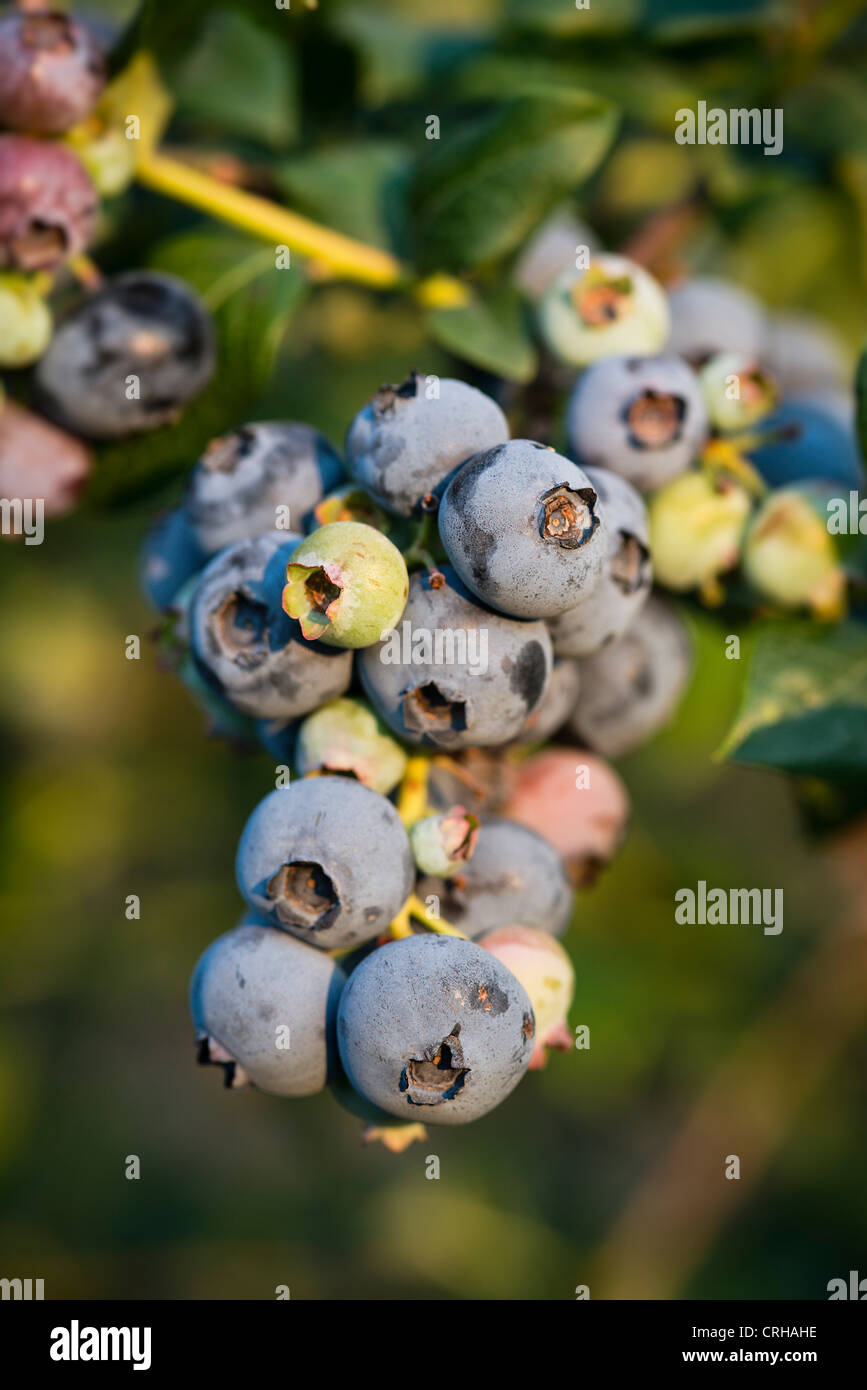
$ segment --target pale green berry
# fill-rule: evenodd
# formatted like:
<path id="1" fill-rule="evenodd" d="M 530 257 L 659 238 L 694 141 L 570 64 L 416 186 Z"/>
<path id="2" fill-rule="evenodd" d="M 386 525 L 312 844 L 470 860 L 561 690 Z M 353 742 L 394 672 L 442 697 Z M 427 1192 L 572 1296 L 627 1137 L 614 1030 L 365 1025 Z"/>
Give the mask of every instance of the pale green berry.
<path id="1" fill-rule="evenodd" d="M 605 357 L 617 355 L 651 355 L 659 352 L 667 340 L 670 324 L 667 300 L 664 292 L 655 279 L 639 265 L 620 255 L 600 254 L 591 258 L 587 268 L 567 271 L 559 276 L 545 294 L 539 308 L 540 329 L 547 346 L 555 356 L 570 365 L 581 367 Z"/>
<path id="2" fill-rule="evenodd" d="M 719 431 L 727 433 L 748 429 L 766 417 L 775 407 L 780 396 L 775 378 L 748 355 L 736 353 L 726 353 L 712 356 L 701 369 L 698 379 L 711 423 Z"/>
<path id="3" fill-rule="evenodd" d="M 536 1023 L 536 1045 L 529 1069 L 540 1069 L 546 1065 L 546 1047 L 564 1050 L 571 1049 L 574 1040 L 568 1026 L 567 1017 L 574 993 L 575 977 L 571 960 L 559 941 L 549 934 L 536 928 L 515 925 L 495 929 L 477 938 L 477 944 L 496 956 L 523 986 L 531 1002 Z"/>
<path id="4" fill-rule="evenodd" d="M 355 521 L 331 522 L 313 532 L 297 547 L 287 568 L 287 582 L 283 594 L 284 611 L 299 621 L 304 638 L 342 647 L 363 648 L 381 640 L 402 616 L 408 593 L 408 574 L 402 555 L 392 542 L 372 527 Z"/>
<path id="5" fill-rule="evenodd" d="M 303 775 L 318 771 L 353 775 L 360 781 L 383 795 L 388 795 L 400 781 L 406 768 L 407 756 L 398 743 L 390 737 L 380 719 L 363 702 L 349 698 L 339 698 L 326 704 L 303 720 L 298 731 L 295 753 L 296 769 Z"/>
<path id="6" fill-rule="evenodd" d="M 445 813 L 426 817 L 416 823 L 410 830 L 410 841 L 416 865 L 421 873 L 447 879 L 454 877 L 472 856 L 478 839 L 479 820 L 460 806 L 455 806 Z"/>
<path id="7" fill-rule="evenodd" d="M 116 197 L 132 183 L 135 176 L 137 142 L 128 138 L 119 126 L 103 124 L 96 117 L 91 120 L 73 128 L 64 137 L 64 143 L 71 146 L 87 170 L 98 192 L 104 197 Z"/>
<path id="8" fill-rule="evenodd" d="M 649 539 L 655 580 L 665 587 L 679 593 L 711 584 L 720 575 L 734 568 L 738 562 L 743 533 L 751 510 L 751 499 L 745 488 L 737 481 L 723 477 L 713 478 L 701 471 L 690 471 L 671 481 L 656 492 L 648 505 Z"/>
<path id="9" fill-rule="evenodd" d="M 804 485 L 776 490 L 766 499 L 748 530 L 743 550 L 743 565 L 746 576 L 760 594 L 786 609 L 809 608 L 816 617 L 833 620 L 843 616 L 846 604 L 846 580 L 836 544 L 827 527 L 827 490 L 820 485 Z"/>
<path id="10" fill-rule="evenodd" d="M 50 343 L 53 330 L 53 322 L 50 310 L 31 279 L 23 275 L 1 274 L 0 281 L 0 368 L 24 368 L 40 358 Z"/>

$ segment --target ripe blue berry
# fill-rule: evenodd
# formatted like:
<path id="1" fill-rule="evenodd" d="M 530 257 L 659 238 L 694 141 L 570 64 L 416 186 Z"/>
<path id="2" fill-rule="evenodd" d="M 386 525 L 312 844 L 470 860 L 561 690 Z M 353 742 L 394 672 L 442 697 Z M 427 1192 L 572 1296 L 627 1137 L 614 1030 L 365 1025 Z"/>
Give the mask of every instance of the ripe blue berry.
<path id="1" fill-rule="evenodd" d="M 251 907 L 273 924 L 323 949 L 358 945 L 380 934 L 396 916 L 412 890 L 414 870 L 408 836 L 391 802 L 350 777 L 321 776 L 297 781 L 266 796 L 249 817 L 239 845 L 236 868 L 239 889 Z"/>
<path id="2" fill-rule="evenodd" d="M 535 927 L 560 937 L 569 925 L 573 907 L 573 893 L 564 862 L 552 843 L 527 827 L 502 817 L 484 817 L 471 858 L 450 881 L 430 877 L 422 880 L 417 890 L 420 897 L 427 898 L 432 894 L 438 898 L 440 914 L 469 936 L 476 937 L 493 928 L 517 924 Z"/>
<path id="3" fill-rule="evenodd" d="M 607 470 L 587 467 L 586 474 L 597 493 L 607 529 L 608 551 L 600 580 L 587 597 L 575 607 L 548 622 L 556 656 L 587 657 L 621 636 L 635 620 L 650 592 L 651 574 L 647 512 L 642 498 L 625 478 Z"/>
<path id="4" fill-rule="evenodd" d="M 404 741 L 449 749 L 502 744 L 517 736 L 546 691 L 552 667 L 551 640 L 543 622 L 521 622 L 492 612 L 478 603 L 449 566 L 442 567 L 440 582 L 424 572 L 412 576 L 407 604 L 400 627 L 384 640 L 360 653 L 358 670 L 370 701 L 391 729 Z"/>
<path id="5" fill-rule="evenodd" d="M 18 135 L 0 135 L 0 268 L 24 271 L 55 270 L 67 259 L 85 250 L 95 231 L 98 209 L 98 197 L 95 187 L 81 162 L 70 150 L 59 144 Z"/>
<path id="6" fill-rule="evenodd" d="M 535 1025 L 528 995 L 509 970 L 490 954 L 469 941 L 439 936 L 415 936 L 386 945 L 373 953 L 353 972 L 343 993 L 338 1014 L 338 1042 L 342 1064 L 353 1087 L 372 1104 L 396 1117 L 446 1125 L 465 1123 L 483 1116 L 507 1097 L 527 1070 L 535 1045 Z"/>
<path id="7" fill-rule="evenodd" d="M 571 723 L 575 733 L 584 743 L 604 756 L 615 758 L 635 750 L 655 735 L 673 716 L 692 670 L 692 647 L 680 616 L 672 606 L 652 595 L 624 636 L 581 663 L 582 686 Z"/>
<path id="8" fill-rule="evenodd" d="M 608 357 L 583 373 L 570 399 L 567 411 L 567 428 L 570 450 L 583 466 L 604 467 L 624 477 L 642 492 L 655 488 L 686 470 L 696 459 L 706 439 L 709 429 L 707 411 L 694 374 L 679 357 L 668 355 L 653 357 Z"/>
<path id="9" fill-rule="evenodd" d="M 39 363 L 36 378 L 41 404 L 47 414 L 78 434 L 95 439 L 107 439 L 149 430 L 176 419 L 181 407 L 203 390 L 215 367 L 215 339 L 211 316 L 196 295 L 179 278 L 155 272 L 134 271 L 115 278 L 72 310 L 58 325 L 51 345 Z"/>
<path id="10" fill-rule="evenodd" d="M 204 567 L 207 557 L 198 544 L 185 509 L 179 506 L 160 519 L 149 532 L 142 547 L 140 572 L 141 586 L 147 598 L 158 611 L 167 612 L 172 608 L 173 601 L 185 584 Z"/>
<path id="11" fill-rule="evenodd" d="M 459 380 L 428 378 L 413 372 L 401 386 L 384 386 L 353 420 L 346 441 L 347 464 L 353 476 L 391 512 L 409 517 L 420 501 L 440 484 L 455 467 L 480 450 L 503 442 L 509 438 L 508 422 L 497 404 L 483 393 Z"/>
<path id="12" fill-rule="evenodd" d="M 285 569 L 301 538 L 272 531 L 227 548 L 212 559 L 202 573 L 192 595 L 189 624 L 192 650 L 196 661 L 213 685 L 239 710 L 257 719 L 293 720 L 345 692 L 351 679 L 352 654 L 305 641 L 296 624 L 283 612 L 282 597 Z"/>
<path id="13" fill-rule="evenodd" d="M 670 292 L 671 333 L 666 350 L 684 358 L 694 366 L 699 366 L 711 356 L 726 352 L 736 352 L 755 357 L 763 355 L 768 339 L 768 323 L 763 307 L 748 291 L 727 281 L 711 277 L 699 277 L 685 282 Z"/>
<path id="14" fill-rule="evenodd" d="M 193 528 L 203 549 L 209 553 L 274 528 L 279 508 L 289 508 L 289 524 L 299 532 L 309 511 L 341 477 L 340 459 L 323 436 L 307 425 L 290 422 L 251 423 L 210 442 L 193 472 L 186 503 Z"/>
<path id="15" fill-rule="evenodd" d="M 580 687 L 580 667 L 577 661 L 567 659 L 555 658 L 550 681 L 545 693 L 536 708 L 528 717 L 521 732 L 514 742 L 520 744 L 534 744 L 546 741 L 565 723 L 574 708 Z M 568 619 L 568 613 L 548 625 L 554 637 L 554 623 Z"/>
<path id="16" fill-rule="evenodd" d="M 347 977 L 333 958 L 282 932 L 275 931 L 250 914 L 236 928 L 217 939 L 198 960 L 191 983 L 191 1009 L 201 1062 L 225 1066 L 227 1086 L 237 1087 L 248 1081 L 261 1090 L 284 1097 L 302 1097 L 320 1092 L 337 1069 L 335 1027 L 338 1002 Z"/>
<path id="17" fill-rule="evenodd" d="M 792 399 L 785 402 L 777 412 L 766 421 L 763 427 L 769 435 L 783 436 L 758 448 L 750 457 L 766 481 L 774 487 L 820 478 L 831 479 L 850 489 L 864 487 L 864 476 L 853 428 L 843 423 L 818 404 L 800 399 Z"/>
<path id="18" fill-rule="evenodd" d="M 9 15 L 0 20 L 0 125 L 37 135 L 57 135 L 86 119 L 97 103 L 106 80 L 106 65 L 102 47 L 88 30 L 67 16 L 47 9 Z"/>
<path id="19" fill-rule="evenodd" d="M 620 255 L 600 254 L 592 257 L 587 269 L 571 269 L 558 277 L 543 296 L 539 309 L 540 327 L 544 341 L 554 356 L 574 367 L 583 367 L 604 357 L 628 353 L 657 353 L 663 346 L 669 333 L 669 314 L 665 294 L 656 281 L 641 266 Z"/>
<path id="20" fill-rule="evenodd" d="M 524 618 L 551 617 L 574 606 L 593 589 L 601 573 L 609 540 L 594 487 L 582 470 L 550 448 L 532 441 L 515 440 L 478 454 L 463 465 L 448 484 L 439 511 L 439 535 L 455 569 L 469 589 L 484 602 L 509 616 Z"/>

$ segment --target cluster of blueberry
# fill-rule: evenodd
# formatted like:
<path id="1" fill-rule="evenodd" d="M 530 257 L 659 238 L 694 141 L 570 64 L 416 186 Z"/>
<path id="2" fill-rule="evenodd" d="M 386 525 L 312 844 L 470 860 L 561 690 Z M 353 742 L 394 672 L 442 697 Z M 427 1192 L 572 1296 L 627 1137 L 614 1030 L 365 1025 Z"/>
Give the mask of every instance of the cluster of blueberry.
<path id="1" fill-rule="evenodd" d="M 135 142 L 126 139 L 106 81 L 106 56 L 96 36 L 76 20 L 47 8 L 25 7 L 0 21 L 0 370 L 33 367 L 36 414 L 0 397 L 0 473 L 42 485 L 47 512 L 62 512 L 91 467 L 86 441 L 122 437 L 168 423 L 209 381 L 216 364 L 211 316 L 190 289 L 175 277 L 138 270 L 103 280 L 83 255 L 100 231 L 101 199 L 120 193 L 133 177 Z M 50 298 L 71 285 L 79 293 L 56 326 Z"/>
<path id="2" fill-rule="evenodd" d="M 309 1094 L 326 1086 L 397 1148 L 409 1136 L 393 1120 L 459 1123 L 488 1112 L 551 1047 L 572 1045 L 565 1020 L 573 989 L 573 969 L 558 940 L 570 920 L 574 895 L 619 848 L 629 809 L 622 782 L 605 760 L 638 748 L 669 720 L 690 675 L 692 652 L 680 615 L 651 583 L 715 600 L 719 576 L 739 561 L 761 598 L 827 615 L 840 608 L 842 573 L 825 526 L 788 525 L 769 510 L 805 493 L 792 485 L 769 492 L 757 468 L 756 428 L 778 402 L 778 388 L 749 333 L 757 324 L 751 300 L 727 285 L 697 281 L 668 297 L 643 269 L 621 257 L 598 255 L 587 269 L 559 277 L 541 296 L 540 319 L 550 347 L 581 373 L 568 398 L 566 428 L 572 459 L 532 440 L 514 439 L 498 402 L 465 382 L 412 373 L 402 385 L 383 387 L 349 425 L 344 461 L 315 429 L 295 423 L 253 423 L 211 443 L 192 472 L 185 501 L 148 536 L 143 560 L 143 587 L 162 612 L 179 671 L 222 729 L 257 737 L 288 776 L 251 814 L 238 850 L 237 879 L 250 915 L 204 954 L 193 978 L 192 1006 L 202 1060 L 224 1065 L 228 1079 L 284 1095 Z"/>

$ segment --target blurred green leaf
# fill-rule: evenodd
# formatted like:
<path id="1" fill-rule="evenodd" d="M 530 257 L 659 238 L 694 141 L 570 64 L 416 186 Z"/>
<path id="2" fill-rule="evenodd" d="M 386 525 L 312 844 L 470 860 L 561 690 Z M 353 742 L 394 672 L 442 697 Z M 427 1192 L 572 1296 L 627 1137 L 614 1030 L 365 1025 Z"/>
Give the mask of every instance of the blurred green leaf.
<path id="1" fill-rule="evenodd" d="M 368 243 L 393 248 L 398 246 L 404 221 L 405 182 L 410 160 L 409 152 L 397 141 L 365 140 L 305 154 L 281 165 L 275 172 L 278 185 L 295 208 L 329 226 Z"/>
<path id="2" fill-rule="evenodd" d="M 442 15 L 442 5 L 435 6 L 430 13 L 419 11 L 417 0 L 413 0 L 414 10 L 368 0 L 359 0 L 341 7 L 331 16 L 335 29 L 358 50 L 363 70 L 363 94 L 368 104 L 379 105 L 407 97 L 439 74 L 450 74 L 456 64 L 477 48 L 486 46 L 486 35 L 466 0 L 449 15 Z"/>
<path id="3" fill-rule="evenodd" d="M 612 143 L 617 119 L 611 103 L 584 91 L 554 95 L 525 95 L 470 126 L 444 132 L 443 144 L 419 166 L 413 191 L 413 209 L 421 263 L 425 269 L 463 269 L 487 263 L 514 250 L 558 202 L 593 172 Z"/>
<path id="4" fill-rule="evenodd" d="M 585 8 L 579 8 L 574 0 L 506 0 L 505 9 L 507 19 L 521 27 L 539 29 L 558 36 L 568 37 L 580 35 L 618 32 L 631 26 L 642 13 L 645 0 L 606 0 L 602 3 L 585 0 Z"/>
<path id="5" fill-rule="evenodd" d="M 291 48 L 256 23 L 247 13 L 223 9 L 211 14 L 195 48 L 180 70 L 175 84 L 180 109 L 208 128 L 223 133 L 254 139 L 274 147 L 288 144 L 297 134 L 297 84 Z"/>
<path id="6" fill-rule="evenodd" d="M 218 362 L 214 377 L 204 392 L 184 410 L 178 423 L 101 449 L 88 492 L 89 499 L 100 504 L 111 503 L 147 492 L 194 463 L 209 439 L 243 422 L 253 410 L 268 381 L 287 323 L 306 293 L 307 281 L 299 269 L 276 269 L 273 249 L 234 233 L 198 230 L 179 234 L 154 247 L 150 265 L 181 277 L 200 293 L 215 317 L 218 342 Z"/>
<path id="7" fill-rule="evenodd" d="M 770 622 L 757 636 L 741 708 L 719 754 L 735 762 L 763 765 L 795 774 L 846 779 L 862 777 L 867 769 L 867 628 L 852 622 L 824 628 L 807 622 Z"/>
<path id="8" fill-rule="evenodd" d="M 519 293 L 510 286 L 504 286 L 492 294 L 459 308 L 430 310 L 427 315 L 427 325 L 433 339 L 458 358 L 508 379 L 523 383 L 530 381 L 535 375 L 538 365 L 537 354 L 529 326 L 526 306 Z"/>
<path id="9" fill-rule="evenodd" d="M 153 54 L 162 68 L 182 61 L 197 40 L 201 28 L 213 12 L 213 6 L 206 0 L 183 0 L 183 3 L 166 4 L 164 0 L 143 0 L 130 22 L 118 38 L 109 56 L 110 72 L 115 74 L 122 70 L 137 53 L 143 50 Z"/>

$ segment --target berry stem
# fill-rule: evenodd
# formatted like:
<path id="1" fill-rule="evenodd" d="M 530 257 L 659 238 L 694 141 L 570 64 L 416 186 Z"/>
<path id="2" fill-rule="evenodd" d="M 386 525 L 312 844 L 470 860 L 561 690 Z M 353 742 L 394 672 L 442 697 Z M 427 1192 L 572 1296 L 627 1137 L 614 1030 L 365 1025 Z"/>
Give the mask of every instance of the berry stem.
<path id="1" fill-rule="evenodd" d="M 409 758 L 399 790 L 397 809 L 404 825 L 408 830 L 428 813 L 428 785 L 430 764 L 428 757 L 417 755 Z"/>
<path id="2" fill-rule="evenodd" d="M 408 911 L 410 916 L 419 921 L 432 932 L 468 940 L 468 936 L 441 916 L 434 916 L 417 895 L 412 894 L 403 910 Z"/>
<path id="3" fill-rule="evenodd" d="M 161 151 L 144 152 L 137 163 L 136 176 L 141 185 L 188 205 L 277 246 L 284 245 L 345 278 L 380 288 L 404 287 L 412 282 L 411 272 L 390 252 L 365 244 L 312 221 L 257 194 L 230 185 Z M 413 292 L 423 306 L 466 303 L 470 293 L 465 286 L 451 276 L 435 275 L 413 285 Z"/>

